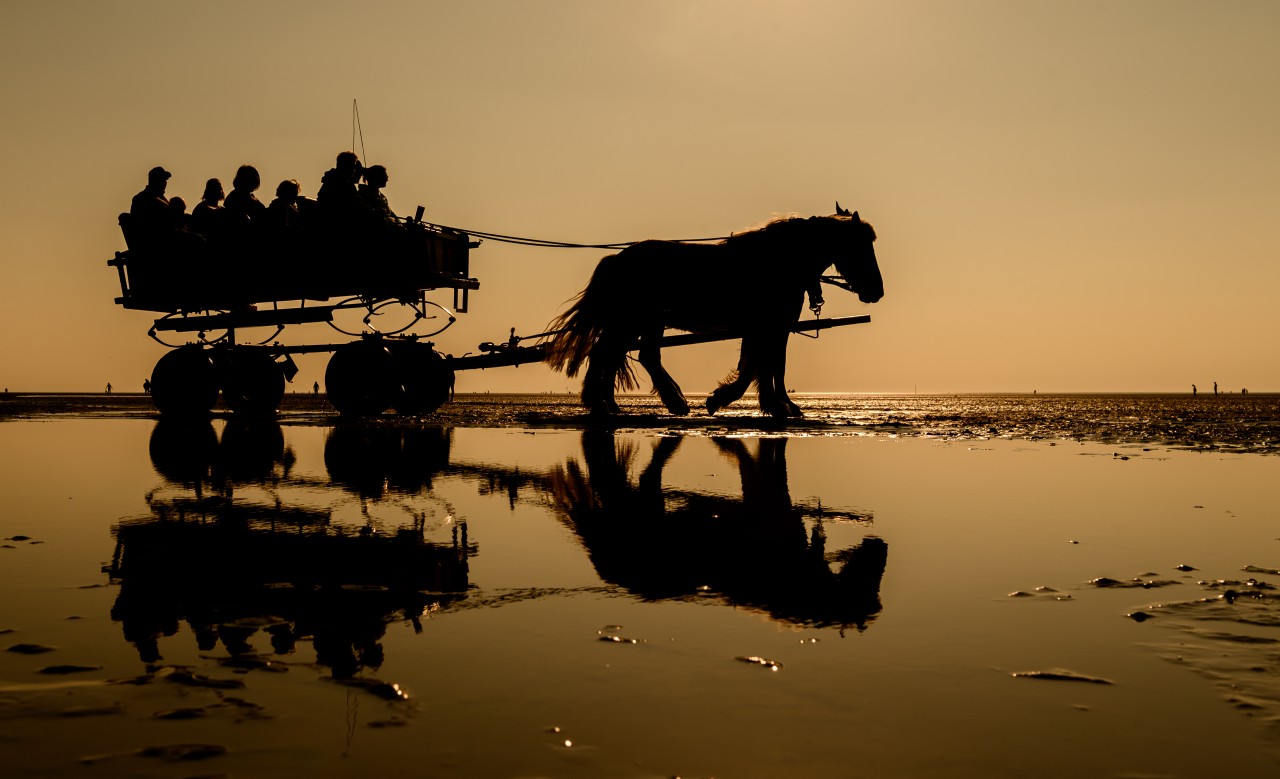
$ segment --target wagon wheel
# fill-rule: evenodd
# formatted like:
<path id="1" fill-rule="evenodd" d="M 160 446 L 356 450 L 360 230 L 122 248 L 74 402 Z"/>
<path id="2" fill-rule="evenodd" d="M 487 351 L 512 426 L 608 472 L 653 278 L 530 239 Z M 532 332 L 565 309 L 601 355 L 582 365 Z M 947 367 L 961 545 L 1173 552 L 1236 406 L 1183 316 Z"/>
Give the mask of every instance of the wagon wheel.
<path id="1" fill-rule="evenodd" d="M 330 359 L 325 372 L 326 391 L 333 406 L 344 416 L 371 416 L 379 414 L 394 404 L 399 396 L 401 389 L 396 373 L 396 361 L 388 347 L 377 338 L 347 343 L 338 348 Z"/>
<path id="2" fill-rule="evenodd" d="M 151 378 L 151 389 L 152 401 L 162 415 L 175 416 L 198 416 L 207 414 L 216 401 L 219 388 L 218 370 L 208 350 L 196 345 L 189 345 L 173 349 L 160 358 L 153 370 Z"/>
<path id="3" fill-rule="evenodd" d="M 265 350 L 249 347 L 236 347 L 222 355 L 223 385 L 223 398 L 228 408 L 239 414 L 254 416 L 269 416 L 275 414 L 284 395 L 285 380 L 279 364 Z"/>
<path id="4" fill-rule="evenodd" d="M 440 354 L 429 344 L 413 342 L 402 342 L 391 345 L 391 351 L 396 360 L 396 369 L 401 391 L 394 404 L 397 412 L 408 415 L 422 415 L 432 413 L 449 400 L 454 379 L 454 371 Z"/>

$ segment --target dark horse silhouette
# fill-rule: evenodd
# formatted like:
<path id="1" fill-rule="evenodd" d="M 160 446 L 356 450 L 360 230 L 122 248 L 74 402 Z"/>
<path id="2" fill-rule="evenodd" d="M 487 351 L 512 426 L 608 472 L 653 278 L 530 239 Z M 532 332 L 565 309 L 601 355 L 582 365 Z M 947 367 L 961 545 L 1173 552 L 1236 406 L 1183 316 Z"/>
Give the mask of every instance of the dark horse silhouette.
<path id="1" fill-rule="evenodd" d="M 802 311 L 804 296 L 818 289 L 824 272 L 834 263 L 847 288 L 868 304 L 883 297 L 883 283 L 874 252 L 875 230 L 855 213 L 837 207 L 836 215 L 781 219 L 710 245 L 652 240 L 639 242 L 601 260 L 586 288 L 551 327 L 560 331 L 549 345 L 546 362 L 574 377 L 585 361 L 582 403 L 594 414 L 616 414 L 615 387 L 634 390 L 637 381 L 626 352 L 639 347 L 639 361 L 649 374 L 656 391 L 671 414 L 686 415 L 690 409 L 678 385 L 660 364 L 661 340 L 665 327 L 700 333 L 742 334 L 739 366 L 706 400 L 709 414 L 740 398 L 753 381 L 758 386 L 760 409 L 774 417 L 801 416 L 801 410 L 788 398 L 784 379 L 787 340 Z"/>

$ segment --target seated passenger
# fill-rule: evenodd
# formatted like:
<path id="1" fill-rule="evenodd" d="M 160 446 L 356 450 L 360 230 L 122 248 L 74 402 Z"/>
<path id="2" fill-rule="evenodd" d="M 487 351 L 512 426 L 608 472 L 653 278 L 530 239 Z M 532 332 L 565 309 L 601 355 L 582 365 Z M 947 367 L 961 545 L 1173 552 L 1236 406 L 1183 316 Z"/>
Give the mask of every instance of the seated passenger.
<path id="1" fill-rule="evenodd" d="M 242 227 L 259 219 L 266 212 L 266 206 L 259 201 L 253 193 L 260 187 L 261 179 L 257 169 L 249 165 L 241 165 L 234 178 L 232 192 L 226 197 L 223 209 L 225 218 L 229 227 Z"/>
<path id="2" fill-rule="evenodd" d="M 168 199 L 164 196 L 171 173 L 158 166 L 148 171 L 148 182 L 145 188 L 132 198 L 130 210 L 132 221 L 131 233 L 144 242 L 154 242 L 155 238 L 168 232 L 174 227 Z"/>
<path id="3" fill-rule="evenodd" d="M 223 208 L 221 202 L 224 198 L 224 192 L 220 180 L 216 178 L 210 178 L 206 183 L 201 201 L 194 207 L 190 216 L 190 228 L 195 232 L 210 238 L 219 231 Z"/>
<path id="4" fill-rule="evenodd" d="M 301 188 L 299 182 L 295 180 L 284 180 L 277 186 L 275 199 L 268 205 L 266 212 L 267 224 L 277 229 L 284 230 L 300 226 L 301 219 L 299 208 L 300 192 Z"/>
<path id="5" fill-rule="evenodd" d="M 388 184 L 388 175 L 385 167 L 381 165 L 374 165 L 364 169 L 363 179 L 367 183 L 359 185 L 358 193 L 362 202 L 374 217 L 398 225 L 398 219 L 390 208 L 386 196 L 380 191 Z"/>
<path id="6" fill-rule="evenodd" d="M 323 210 L 338 215 L 355 215 L 365 210 L 356 189 L 362 170 L 358 157 L 354 152 L 345 151 L 337 155 L 335 167 L 327 171 L 322 178 L 322 183 L 317 196 L 318 203 Z"/>
<path id="7" fill-rule="evenodd" d="M 186 211 L 186 201 L 177 195 L 169 199 L 168 204 L 170 215 L 175 229 L 181 232 L 189 232 L 190 218 Z"/>

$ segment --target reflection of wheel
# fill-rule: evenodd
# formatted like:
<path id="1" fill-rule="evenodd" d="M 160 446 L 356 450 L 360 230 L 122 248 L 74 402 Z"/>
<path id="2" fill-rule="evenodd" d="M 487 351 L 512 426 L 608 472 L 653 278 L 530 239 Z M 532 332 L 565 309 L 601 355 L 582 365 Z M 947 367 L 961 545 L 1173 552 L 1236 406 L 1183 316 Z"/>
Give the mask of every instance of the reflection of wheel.
<path id="1" fill-rule="evenodd" d="M 336 350 L 330 359 L 325 374 L 326 393 L 333 406 L 344 416 L 370 416 L 379 414 L 394 404 L 400 394 L 400 384 L 396 374 L 396 362 L 390 350 L 380 340 L 372 339 L 347 343 Z"/>
<path id="2" fill-rule="evenodd" d="M 160 476 L 171 482 L 181 484 L 197 483 L 207 480 L 217 454 L 218 442 L 216 433 L 208 420 L 191 421 L 167 417 L 157 422 L 150 437 L 149 452 L 152 465 Z"/>
<path id="3" fill-rule="evenodd" d="M 408 342 L 394 343 L 390 348 L 396 360 L 396 368 L 402 390 L 394 405 L 399 413 L 412 415 L 429 414 L 448 401 L 455 374 L 445 360 L 430 344 Z"/>
<path id="4" fill-rule="evenodd" d="M 237 347 L 224 354 L 224 369 L 223 396 L 227 407 L 239 414 L 262 416 L 274 415 L 284 395 L 285 379 L 278 363 L 265 350 L 249 347 Z"/>
<path id="5" fill-rule="evenodd" d="M 219 388 L 218 372 L 208 351 L 198 346 L 183 346 L 170 351 L 160 358 L 153 370 L 151 381 L 152 401 L 161 414 L 175 416 L 194 416 L 207 414 L 216 401 Z"/>
<path id="6" fill-rule="evenodd" d="M 219 450 L 219 461 L 223 474 L 234 482 L 242 484 L 268 480 L 274 475 L 277 464 L 286 465 L 287 453 L 283 433 L 276 420 L 248 420 L 236 418 L 229 421 L 222 434 Z"/>

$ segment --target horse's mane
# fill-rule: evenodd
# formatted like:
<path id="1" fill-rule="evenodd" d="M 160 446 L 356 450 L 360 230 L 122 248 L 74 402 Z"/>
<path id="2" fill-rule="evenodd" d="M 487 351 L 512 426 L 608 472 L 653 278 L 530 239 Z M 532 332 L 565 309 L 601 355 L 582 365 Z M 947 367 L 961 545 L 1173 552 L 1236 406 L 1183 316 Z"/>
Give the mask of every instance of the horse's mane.
<path id="1" fill-rule="evenodd" d="M 798 237 L 813 240 L 815 231 L 823 231 L 855 223 L 853 217 L 842 215 L 804 217 L 796 215 L 789 215 L 770 220 L 759 226 L 731 235 L 719 244 L 745 249 L 755 242 L 786 240 Z M 867 239 L 874 242 L 876 235 L 870 224 L 859 219 L 855 221 L 867 231 Z"/>

